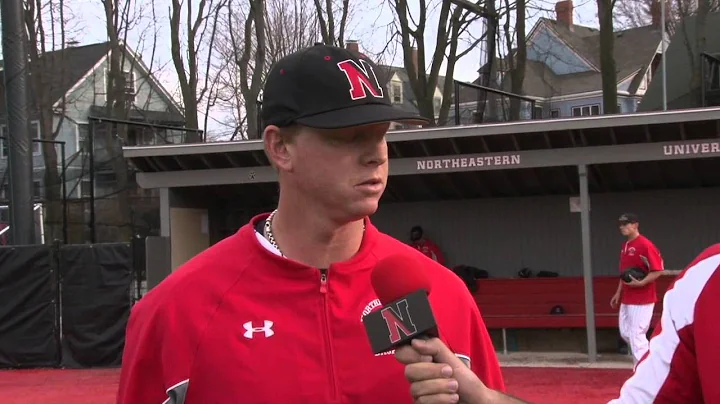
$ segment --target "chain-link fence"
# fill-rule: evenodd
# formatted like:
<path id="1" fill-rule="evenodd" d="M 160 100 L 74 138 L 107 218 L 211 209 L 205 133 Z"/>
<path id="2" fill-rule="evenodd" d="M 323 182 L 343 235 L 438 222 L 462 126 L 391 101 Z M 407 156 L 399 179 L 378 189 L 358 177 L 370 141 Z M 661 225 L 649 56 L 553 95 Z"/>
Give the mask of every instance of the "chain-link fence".
<path id="1" fill-rule="evenodd" d="M 41 139 L 38 121 L 31 122 L 31 134 L 36 135 L 32 142 L 34 206 L 36 225 L 36 242 L 47 244 L 57 240 L 66 244 L 127 242 L 135 238 L 159 234 L 159 195 L 156 190 L 138 188 L 135 178 L 136 168 L 129 165 L 123 155 L 122 146 L 140 146 L 204 142 L 204 133 L 199 130 L 185 129 L 177 126 L 99 118 L 90 118 L 86 124 L 63 120 L 55 129 L 55 141 Z M 7 165 L 0 167 L 0 244 L 10 244 L 10 183 L 11 179 Z M 3 130 L 0 134 L 0 159 L 7 155 L 7 139 L 6 126 L 0 126 Z M 151 169 L 163 170 L 162 166 Z"/>
<path id="2" fill-rule="evenodd" d="M 31 134 L 38 138 L 32 139 L 31 148 L 33 167 L 32 181 L 33 199 L 33 216 L 35 223 L 35 243 L 42 243 L 50 242 L 56 239 L 67 243 L 67 198 L 63 196 L 67 194 L 66 184 L 71 181 L 62 162 L 67 160 L 66 141 L 38 139 L 40 131 L 38 121 L 32 121 L 30 127 Z M 5 163 L 0 169 L 0 245 L 12 244 L 10 228 L 10 200 L 11 178 L 8 163 L 8 145 L 7 126 L 3 124 L 0 128 L 0 160 Z"/>

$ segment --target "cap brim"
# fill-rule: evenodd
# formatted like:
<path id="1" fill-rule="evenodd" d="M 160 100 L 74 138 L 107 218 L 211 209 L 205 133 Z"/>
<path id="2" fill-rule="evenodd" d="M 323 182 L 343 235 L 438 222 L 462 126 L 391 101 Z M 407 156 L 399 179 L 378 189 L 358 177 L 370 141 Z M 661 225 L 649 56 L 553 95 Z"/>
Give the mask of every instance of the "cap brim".
<path id="1" fill-rule="evenodd" d="M 414 113 L 406 111 L 384 104 L 364 104 L 346 108 L 322 113 L 297 119 L 296 122 L 301 125 L 321 129 L 334 129 L 351 127 L 388 122 L 396 122 L 417 125 L 425 125 L 429 123 L 428 120 Z"/>

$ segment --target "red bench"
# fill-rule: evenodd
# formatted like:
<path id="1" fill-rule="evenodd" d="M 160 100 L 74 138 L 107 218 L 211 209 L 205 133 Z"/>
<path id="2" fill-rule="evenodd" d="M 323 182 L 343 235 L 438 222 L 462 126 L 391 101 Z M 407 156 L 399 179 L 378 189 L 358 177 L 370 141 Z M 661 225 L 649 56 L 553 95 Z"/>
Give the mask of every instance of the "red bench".
<path id="1" fill-rule="evenodd" d="M 586 328 L 584 281 L 582 277 L 557 277 L 559 278 L 499 279 L 478 279 L 478 290 L 474 296 L 488 329 L 503 329 L 503 350 L 507 354 L 506 330 L 521 328 Z M 611 308 L 609 303 L 618 286 L 618 277 L 594 277 L 593 284 L 596 328 L 618 328 L 618 311 Z M 659 300 L 654 309 L 653 325 L 658 319 L 662 310 L 662 297 L 675 276 L 660 276 L 657 286 Z M 564 314 L 550 314 L 552 308 L 557 305 L 563 306 Z"/>

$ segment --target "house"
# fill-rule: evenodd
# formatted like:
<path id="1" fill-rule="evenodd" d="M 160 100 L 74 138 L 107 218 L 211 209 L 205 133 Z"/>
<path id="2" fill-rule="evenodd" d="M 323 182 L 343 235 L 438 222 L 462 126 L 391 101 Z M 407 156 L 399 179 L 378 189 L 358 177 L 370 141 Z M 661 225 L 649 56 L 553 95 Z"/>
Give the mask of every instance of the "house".
<path id="1" fill-rule="evenodd" d="M 89 117 L 105 117 L 109 53 L 109 42 L 82 46 L 71 46 L 41 55 L 48 79 L 46 85 L 51 86 L 50 93 L 55 113 L 52 127 L 57 133 L 56 140 L 64 144 L 66 175 L 66 190 L 68 198 L 80 198 L 89 196 L 90 182 L 87 174 L 89 165 L 87 139 L 91 131 Z M 123 71 L 126 83 L 125 95 L 130 104 L 129 120 L 178 127 L 184 127 L 184 115 L 180 106 L 158 81 L 140 57 L 127 47 L 123 46 Z M 0 202 L 7 204 L 8 192 L 6 102 L 4 87 L 4 73 L 0 67 L 0 119 Z M 182 136 L 173 136 L 175 131 L 161 130 L 144 130 L 140 127 L 128 126 L 127 143 L 131 145 L 150 144 L 182 141 Z M 44 195 L 44 182 L 45 160 L 42 154 L 40 142 L 33 142 L 33 175 L 35 198 L 42 199 Z M 39 113 L 32 105 L 29 109 L 31 134 L 35 139 L 40 139 Z M 99 171 L 95 175 L 96 182 L 95 195 L 103 195 L 103 184 L 112 183 L 112 178 L 102 178 L 113 174 Z M 57 146 L 58 171 L 62 172 L 61 159 L 61 147 Z M 103 150 L 96 146 L 96 163 L 103 159 Z M 29 96 L 34 100 L 34 93 Z"/>
<path id="2" fill-rule="evenodd" d="M 598 29 L 574 24 L 572 0 L 556 2 L 556 19 L 540 18 L 526 37 L 527 59 L 521 95 L 534 99 L 534 110 L 530 112 L 529 102 L 522 103 L 527 107 L 520 112 L 528 118 L 557 118 L 603 114 L 602 89 L 602 79 L 600 67 L 600 38 Z M 635 111 L 660 63 L 662 49 L 659 8 L 653 6 L 653 23 L 647 26 L 615 32 L 614 55 L 617 71 L 617 103 L 620 113 L 630 113 Z M 511 92 L 511 82 L 508 67 L 503 66 L 505 60 L 500 59 L 495 80 L 501 90 Z M 461 97 L 462 110 L 476 109 L 477 101 Z"/>
<path id="3" fill-rule="evenodd" d="M 696 58 L 698 54 L 695 38 L 697 18 L 695 15 L 684 18 L 680 26 L 675 30 L 675 34 L 666 50 L 667 54 L 666 66 L 667 70 L 666 87 L 667 110 L 703 107 L 720 106 L 720 36 L 717 31 L 720 24 L 720 12 L 715 12 L 707 15 L 705 23 L 705 48 L 701 66 L 689 61 L 689 52 Z M 662 65 L 656 73 L 656 79 L 651 82 L 643 100 L 638 107 L 638 111 L 663 110 L 662 97 Z M 693 66 L 703 78 L 699 86 L 691 86 L 691 70 Z"/>
<path id="4" fill-rule="evenodd" d="M 413 91 L 408 73 L 404 67 L 399 67 L 380 64 L 378 66 L 381 70 L 381 77 L 386 78 L 385 89 L 389 93 L 392 104 L 396 107 L 409 112 L 418 113 L 417 100 Z M 442 90 L 444 85 L 445 77 L 439 75 L 433 101 L 436 120 L 438 117 L 443 98 Z M 346 43 L 346 48 L 355 52 L 360 53 L 359 48 L 359 42 L 349 39 Z M 406 129 L 410 126 L 398 123 L 392 123 L 389 130 Z M 417 49 L 413 47 L 412 52 L 413 62 L 417 67 Z"/>

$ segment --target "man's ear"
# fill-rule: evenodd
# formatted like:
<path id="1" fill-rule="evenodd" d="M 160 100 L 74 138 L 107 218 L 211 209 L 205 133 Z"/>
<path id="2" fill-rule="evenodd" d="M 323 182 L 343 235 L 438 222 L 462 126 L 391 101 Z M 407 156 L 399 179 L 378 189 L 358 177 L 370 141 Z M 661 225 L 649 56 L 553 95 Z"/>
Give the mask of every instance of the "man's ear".
<path id="1" fill-rule="evenodd" d="M 270 162 L 277 169 L 284 171 L 292 171 L 292 165 L 291 152 L 288 146 L 291 139 L 291 137 L 283 133 L 283 130 L 274 125 L 270 125 L 265 128 L 263 139 L 264 139 L 264 143 L 265 151 Z"/>

